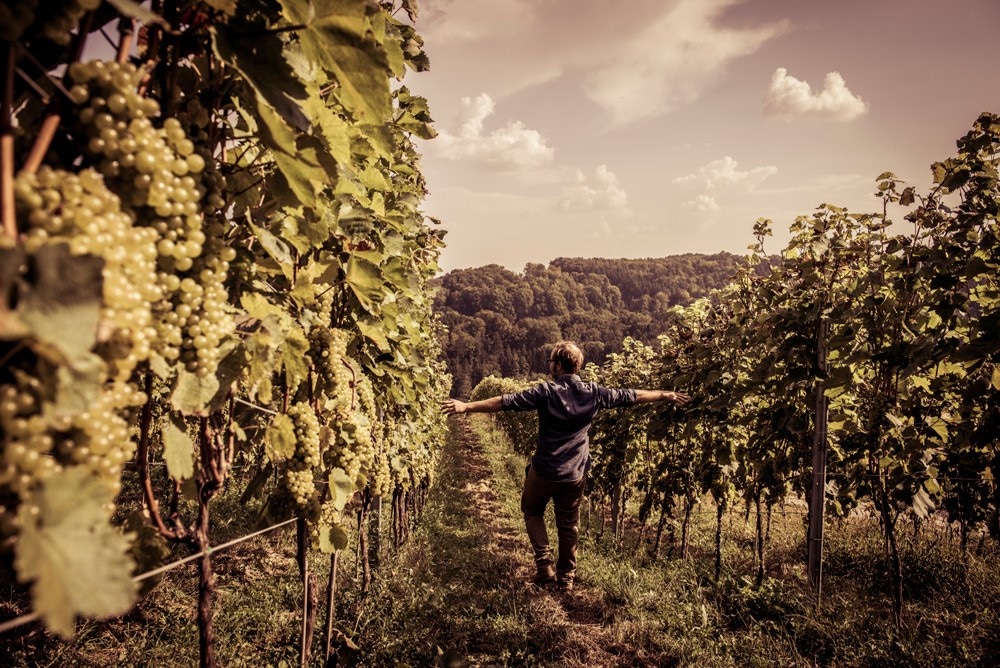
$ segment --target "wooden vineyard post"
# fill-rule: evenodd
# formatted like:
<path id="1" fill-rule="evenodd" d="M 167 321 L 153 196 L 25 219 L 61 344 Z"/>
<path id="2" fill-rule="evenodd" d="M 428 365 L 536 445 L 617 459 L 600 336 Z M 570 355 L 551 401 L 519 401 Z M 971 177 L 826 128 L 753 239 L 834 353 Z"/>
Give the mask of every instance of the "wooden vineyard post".
<path id="1" fill-rule="evenodd" d="M 329 665 L 332 651 L 332 640 L 335 615 L 336 581 L 340 551 L 336 550 L 331 556 L 330 569 L 327 593 L 327 612 L 325 634 L 325 650 L 324 657 L 326 665 Z"/>
<path id="2" fill-rule="evenodd" d="M 312 642 L 314 635 L 317 602 L 313 577 L 309 571 L 307 558 L 309 539 L 305 518 L 299 517 L 296 523 L 297 531 L 297 557 L 303 588 L 303 617 L 301 634 L 300 665 L 304 668 L 308 666 Z"/>
<path id="3" fill-rule="evenodd" d="M 371 520 L 370 525 L 370 559 L 373 572 L 378 569 L 381 561 L 382 539 L 382 496 L 374 496 L 372 499 L 372 505 L 370 513 Z"/>
<path id="4" fill-rule="evenodd" d="M 207 485 L 202 484 L 199 496 L 199 514 L 197 536 L 198 548 L 204 553 L 199 561 L 199 598 L 198 609 L 199 645 L 200 667 L 205 668 L 213 668 L 217 665 L 214 646 L 214 635 L 212 621 L 212 604 L 214 596 L 214 581 L 209 538 L 209 504 L 211 497 L 211 492 L 206 489 Z"/>
<path id="5" fill-rule="evenodd" d="M 815 432 L 813 450 L 813 468 L 811 494 L 809 507 L 808 568 L 810 581 L 817 596 L 817 608 L 821 603 L 822 560 L 825 505 L 827 445 L 828 400 L 825 394 L 822 380 L 816 380 L 815 414 Z M 828 371 L 826 343 L 829 332 L 829 323 L 825 318 L 821 318 L 817 333 L 817 368 L 824 373 Z"/>
<path id="6" fill-rule="evenodd" d="M 14 197 L 14 147 L 13 106 L 16 44 L 12 42 L 0 42 L 0 51 L 2 51 L 2 69 L 0 73 L 3 78 L 2 103 L 0 101 L 0 209 L 4 236 L 13 239 L 17 239 L 16 212 Z"/>

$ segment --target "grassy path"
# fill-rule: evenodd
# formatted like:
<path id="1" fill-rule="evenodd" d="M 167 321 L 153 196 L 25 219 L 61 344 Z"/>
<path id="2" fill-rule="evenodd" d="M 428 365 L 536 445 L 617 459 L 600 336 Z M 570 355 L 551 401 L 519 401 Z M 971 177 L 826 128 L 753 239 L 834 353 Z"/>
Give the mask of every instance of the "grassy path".
<path id="1" fill-rule="evenodd" d="M 520 460 L 489 446 L 487 433 L 476 431 L 470 420 L 455 420 L 450 440 L 443 454 L 440 474 L 418 530 L 398 558 L 394 558 L 363 608 L 357 636 L 366 640 L 361 652 L 364 665 L 391 665 L 401 661 L 411 665 L 478 666 L 626 666 L 663 665 L 662 658 L 628 644 L 613 610 L 606 604 L 603 592 L 583 585 L 572 596 L 533 589 L 525 583 L 534 572 L 518 506 L 522 468 Z"/>

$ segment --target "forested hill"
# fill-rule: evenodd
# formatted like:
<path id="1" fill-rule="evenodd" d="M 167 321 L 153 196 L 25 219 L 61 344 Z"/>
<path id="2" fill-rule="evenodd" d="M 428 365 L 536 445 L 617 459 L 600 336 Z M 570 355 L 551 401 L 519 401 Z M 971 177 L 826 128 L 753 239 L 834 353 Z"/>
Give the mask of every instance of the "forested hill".
<path id="1" fill-rule="evenodd" d="M 580 343 L 588 361 L 601 362 L 608 353 L 618 351 L 625 336 L 651 343 L 662 330 L 661 325 L 670 307 L 692 301 L 729 282 L 743 257 L 721 252 L 713 255 L 687 254 L 651 259 L 607 259 L 557 258 L 548 265 L 528 264 L 521 274 L 495 265 L 453 271 L 440 278 L 435 308 L 448 330 L 443 341 L 445 357 L 454 379 L 453 396 L 467 397 L 479 380 L 488 375 L 521 376 L 545 372 L 545 345 L 567 337 Z"/>

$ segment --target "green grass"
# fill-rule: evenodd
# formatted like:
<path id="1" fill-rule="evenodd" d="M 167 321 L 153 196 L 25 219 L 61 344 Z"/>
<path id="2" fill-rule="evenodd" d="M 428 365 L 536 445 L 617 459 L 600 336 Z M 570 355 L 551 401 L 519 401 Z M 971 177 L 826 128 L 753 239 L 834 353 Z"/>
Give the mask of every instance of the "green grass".
<path id="1" fill-rule="evenodd" d="M 822 604 L 818 609 L 802 563 L 804 532 L 802 507 L 794 504 L 775 510 L 765 555 L 765 581 L 755 587 L 754 520 L 737 507 L 724 516 L 723 576 L 714 582 L 715 511 L 710 501 L 695 509 L 687 560 L 664 543 L 656 560 L 648 552 L 651 531 L 630 520 L 620 542 L 598 531 L 600 507 L 584 508 L 579 555 L 577 594 L 567 597 L 525 586 L 534 569 L 518 503 L 525 465 L 486 417 L 456 420 L 425 509 L 407 543 L 396 551 L 389 546 L 390 504 L 383 505 L 382 559 L 369 592 L 362 596 L 354 545 L 341 555 L 335 616 L 338 641 L 341 666 L 773 666 L 991 666 L 1000 652 L 1000 558 L 992 540 L 965 556 L 941 525 L 900 526 L 899 537 L 906 582 L 906 627 L 897 634 L 892 623 L 885 553 L 877 520 L 863 515 L 828 523 Z M 294 532 L 291 528 L 256 538 L 212 557 L 218 583 L 214 618 L 219 666 L 297 666 L 303 592 L 294 558 Z M 61 642 L 36 629 L 0 639 L 4 666 L 163 666 L 198 665 L 197 568 L 191 563 L 167 574 L 129 614 L 117 620 L 80 622 L 75 639 Z M 216 544 L 251 532 L 257 508 L 238 503 L 238 488 L 213 501 L 213 536 Z M 328 557 L 314 554 L 310 566 L 321 592 L 311 665 L 321 665 Z M 188 548 L 175 547 L 171 559 L 190 553 Z"/>

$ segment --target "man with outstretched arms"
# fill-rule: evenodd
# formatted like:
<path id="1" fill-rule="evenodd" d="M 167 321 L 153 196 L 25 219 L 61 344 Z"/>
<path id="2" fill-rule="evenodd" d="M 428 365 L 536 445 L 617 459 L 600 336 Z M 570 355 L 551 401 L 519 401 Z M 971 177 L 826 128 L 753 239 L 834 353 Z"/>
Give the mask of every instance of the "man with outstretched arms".
<path id="1" fill-rule="evenodd" d="M 598 409 L 664 401 L 683 407 L 691 398 L 683 393 L 664 390 L 610 389 L 597 384 L 583 382 L 578 374 L 584 362 L 582 351 L 571 341 L 561 341 L 552 348 L 548 362 L 552 380 L 514 394 L 505 394 L 480 401 L 466 402 L 450 399 L 442 403 L 445 414 L 488 413 L 505 410 L 536 411 L 539 419 L 538 445 L 527 470 L 521 501 L 528 536 L 533 549 L 537 571 L 532 583 L 540 587 L 556 584 L 562 592 L 572 590 L 576 570 L 579 506 L 584 491 L 589 460 L 589 429 Z M 549 499 L 553 500 L 558 536 L 558 560 L 553 568 L 553 559 L 543 518 Z"/>

